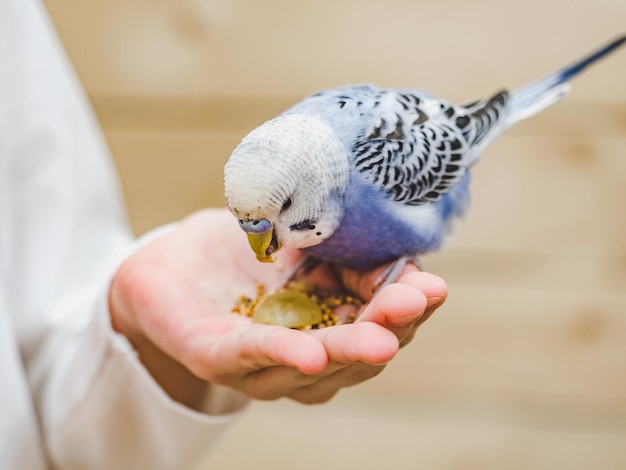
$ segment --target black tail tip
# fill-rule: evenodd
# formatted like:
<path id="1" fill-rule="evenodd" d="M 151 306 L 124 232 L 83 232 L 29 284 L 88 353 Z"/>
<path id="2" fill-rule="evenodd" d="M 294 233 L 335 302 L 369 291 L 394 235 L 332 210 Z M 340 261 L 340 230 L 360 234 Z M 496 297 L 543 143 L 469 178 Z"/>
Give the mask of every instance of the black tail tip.
<path id="1" fill-rule="evenodd" d="M 562 71 L 560 83 L 566 81 L 575 76 L 587 67 L 622 46 L 626 41 L 626 34 L 617 37 L 607 44 L 573 65 Z"/>
<path id="2" fill-rule="evenodd" d="M 626 41 L 626 34 L 621 34 L 623 35 L 619 36 L 609 43 L 606 47 L 606 53 L 610 52 L 615 49 L 621 47 Z"/>
<path id="3" fill-rule="evenodd" d="M 594 59 L 598 59 L 612 52 L 622 46 L 626 41 L 626 34 L 622 34 L 614 39 L 594 53 L 589 57 Z"/>

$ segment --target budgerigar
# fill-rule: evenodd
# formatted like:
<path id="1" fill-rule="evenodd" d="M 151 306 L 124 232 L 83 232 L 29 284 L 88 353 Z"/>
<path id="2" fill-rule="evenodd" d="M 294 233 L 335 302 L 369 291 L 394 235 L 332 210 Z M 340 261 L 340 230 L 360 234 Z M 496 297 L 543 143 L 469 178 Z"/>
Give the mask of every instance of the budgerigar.
<path id="1" fill-rule="evenodd" d="M 512 92 L 500 91 L 489 98 L 462 105 L 454 105 L 417 90 L 380 89 L 373 86 L 348 86 L 316 93 L 249 133 L 235 149 L 225 167 L 224 180 L 227 205 L 238 220 L 259 260 L 269 262 L 281 247 L 300 249 L 314 258 L 335 262 L 352 269 L 363 270 L 388 262 L 406 259 L 438 249 L 454 218 L 463 214 L 469 202 L 470 169 L 477 160 L 482 149 L 514 123 L 538 112 L 558 101 L 569 89 L 568 81 L 594 62 L 622 45 L 626 36 L 622 36 L 576 63 Z"/>

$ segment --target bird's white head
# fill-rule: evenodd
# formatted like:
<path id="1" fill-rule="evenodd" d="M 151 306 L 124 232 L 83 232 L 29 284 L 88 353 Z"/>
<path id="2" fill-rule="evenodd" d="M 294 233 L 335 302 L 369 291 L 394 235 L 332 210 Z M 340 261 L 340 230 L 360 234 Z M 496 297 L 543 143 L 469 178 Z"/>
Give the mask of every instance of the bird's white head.
<path id="1" fill-rule="evenodd" d="M 348 185 L 349 171 L 348 151 L 331 126 L 316 117 L 300 114 L 289 114 L 280 116 L 265 123 L 248 134 L 235 149 L 225 166 L 224 175 L 225 194 L 228 207 L 238 220 L 259 260 L 272 262 L 274 253 L 282 247 L 298 249 L 318 244 L 330 236 L 338 225 L 343 214 L 342 207 L 343 196 Z"/>

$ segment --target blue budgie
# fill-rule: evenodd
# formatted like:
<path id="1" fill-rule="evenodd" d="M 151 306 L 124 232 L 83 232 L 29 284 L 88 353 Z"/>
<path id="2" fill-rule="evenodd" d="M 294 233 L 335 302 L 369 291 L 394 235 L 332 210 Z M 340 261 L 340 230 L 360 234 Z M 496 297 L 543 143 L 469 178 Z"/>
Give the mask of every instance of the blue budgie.
<path id="1" fill-rule="evenodd" d="M 367 85 L 342 87 L 316 93 L 249 133 L 235 149 L 225 167 L 224 178 L 227 206 L 238 220 L 259 260 L 269 262 L 281 247 L 300 249 L 315 259 L 330 260 L 352 269 L 362 270 L 393 261 L 401 268 L 401 262 L 439 248 L 454 219 L 463 214 L 468 205 L 470 169 L 486 146 L 513 124 L 546 108 L 561 99 L 569 89 L 568 81 L 594 62 L 621 46 L 626 40 L 625 35 L 576 63 L 512 92 L 500 91 L 489 98 L 462 105 L 454 105 L 417 90 L 382 89 Z"/>

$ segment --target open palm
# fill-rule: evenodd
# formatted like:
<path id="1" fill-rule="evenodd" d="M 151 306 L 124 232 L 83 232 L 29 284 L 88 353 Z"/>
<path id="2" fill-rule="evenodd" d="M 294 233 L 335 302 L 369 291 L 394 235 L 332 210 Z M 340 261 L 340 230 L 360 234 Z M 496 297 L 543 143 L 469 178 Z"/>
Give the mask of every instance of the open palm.
<path id="1" fill-rule="evenodd" d="M 383 269 L 362 273 L 323 266 L 308 280 L 324 287 L 355 293 L 369 302 L 355 323 L 302 332 L 278 326 L 254 324 L 247 318 L 230 313 L 238 297 L 243 294 L 253 296 L 259 282 L 270 288 L 281 286 L 301 259 L 299 252 L 282 250 L 277 264 L 259 263 L 249 249 L 245 236 L 226 210 L 214 209 L 199 212 L 180 222 L 172 230 L 148 243 L 127 259 L 117 272 L 110 291 L 110 304 L 113 327 L 130 339 L 147 368 L 169 394 L 183 403 L 192 405 L 210 383 L 224 384 L 257 399 L 273 399 L 285 396 L 306 403 L 327 401 L 340 389 L 366 380 L 378 374 L 397 352 L 400 346 L 411 340 L 416 329 L 445 299 L 448 290 L 441 279 L 410 266 L 399 281 L 384 288 L 372 299 L 372 288 Z"/>

